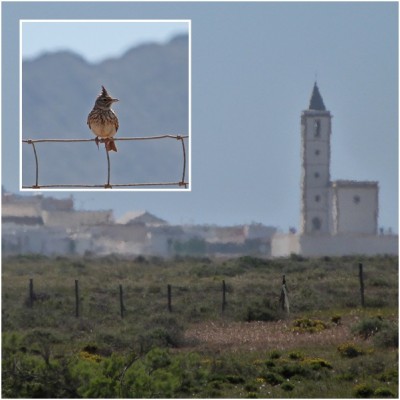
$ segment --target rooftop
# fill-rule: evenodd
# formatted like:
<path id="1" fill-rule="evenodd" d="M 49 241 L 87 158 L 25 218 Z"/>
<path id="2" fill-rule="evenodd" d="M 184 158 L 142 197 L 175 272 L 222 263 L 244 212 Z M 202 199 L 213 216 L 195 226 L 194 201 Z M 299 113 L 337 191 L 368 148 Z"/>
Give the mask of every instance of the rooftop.
<path id="1" fill-rule="evenodd" d="M 326 111 L 326 110 L 322 97 L 320 93 L 316 82 L 315 81 L 309 105 L 309 110 Z"/>

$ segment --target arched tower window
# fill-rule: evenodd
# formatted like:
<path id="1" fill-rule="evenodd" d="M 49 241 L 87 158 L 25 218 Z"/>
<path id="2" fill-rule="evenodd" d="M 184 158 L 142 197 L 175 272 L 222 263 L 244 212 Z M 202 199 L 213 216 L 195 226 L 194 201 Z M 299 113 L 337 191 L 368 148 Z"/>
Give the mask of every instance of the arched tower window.
<path id="1" fill-rule="evenodd" d="M 321 125 L 320 120 L 315 120 L 314 125 L 314 137 L 319 138 L 321 135 Z"/>

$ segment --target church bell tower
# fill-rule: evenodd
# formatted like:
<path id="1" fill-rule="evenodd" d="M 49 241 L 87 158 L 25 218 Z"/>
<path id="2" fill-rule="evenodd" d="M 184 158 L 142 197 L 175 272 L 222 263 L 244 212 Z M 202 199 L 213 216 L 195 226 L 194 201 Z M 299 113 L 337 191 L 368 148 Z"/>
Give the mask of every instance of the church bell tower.
<path id="1" fill-rule="evenodd" d="M 301 196 L 301 223 L 300 230 L 301 234 L 327 234 L 331 233 L 330 208 L 330 156 L 331 116 L 330 112 L 326 110 L 325 106 L 316 82 L 315 81 L 308 109 L 303 111 L 301 117 L 302 157 Z"/>

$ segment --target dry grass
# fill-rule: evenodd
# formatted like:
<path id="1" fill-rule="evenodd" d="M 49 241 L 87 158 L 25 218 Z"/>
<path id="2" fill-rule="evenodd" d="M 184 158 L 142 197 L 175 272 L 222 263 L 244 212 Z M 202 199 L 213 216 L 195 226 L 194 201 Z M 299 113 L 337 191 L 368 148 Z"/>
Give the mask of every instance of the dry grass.
<path id="1" fill-rule="evenodd" d="M 194 347 L 198 350 L 213 350 L 218 351 L 228 349 L 231 351 L 238 351 L 247 350 L 251 351 L 268 350 L 287 350 L 304 347 L 311 345 L 318 347 L 321 346 L 336 346 L 353 338 L 348 324 L 344 325 L 336 325 L 317 333 L 295 333 L 291 331 L 291 320 L 286 321 L 270 322 L 216 322 L 208 321 L 199 323 L 191 326 L 185 333 L 185 339 L 190 343 L 194 343 Z"/>

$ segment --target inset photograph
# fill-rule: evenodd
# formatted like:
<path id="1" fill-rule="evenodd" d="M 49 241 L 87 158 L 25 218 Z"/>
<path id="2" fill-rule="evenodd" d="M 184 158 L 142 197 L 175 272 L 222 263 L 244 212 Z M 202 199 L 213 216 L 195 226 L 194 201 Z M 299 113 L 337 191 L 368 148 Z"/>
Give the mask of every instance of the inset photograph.
<path id="1" fill-rule="evenodd" d="M 191 187 L 191 20 L 20 20 L 20 88 L 21 94 L 20 119 L 20 190 L 79 191 L 93 190 L 168 191 L 190 191 Z"/>

